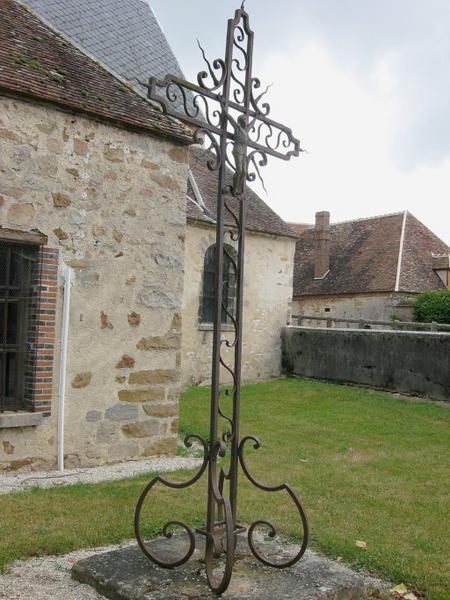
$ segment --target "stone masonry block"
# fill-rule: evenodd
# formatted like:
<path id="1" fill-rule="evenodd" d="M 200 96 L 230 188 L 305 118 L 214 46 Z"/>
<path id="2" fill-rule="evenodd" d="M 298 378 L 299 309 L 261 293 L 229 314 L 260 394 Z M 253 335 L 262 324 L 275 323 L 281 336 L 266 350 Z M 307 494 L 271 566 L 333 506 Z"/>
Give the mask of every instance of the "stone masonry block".
<path id="1" fill-rule="evenodd" d="M 117 404 L 112 407 L 108 408 L 105 413 L 105 418 L 112 421 L 128 421 L 136 419 L 139 417 L 139 410 L 137 405 L 133 404 L 125 403 L 127 404 Z"/>
<path id="2" fill-rule="evenodd" d="M 163 401 L 165 398 L 165 388 L 156 386 L 142 390 L 120 390 L 118 393 L 118 397 L 120 401 L 127 402 L 137 402 L 141 403 L 155 401 Z"/>
<path id="3" fill-rule="evenodd" d="M 179 349 L 181 345 L 181 335 L 172 334 L 174 335 L 161 336 L 149 337 L 143 338 L 137 343 L 136 348 L 143 351 L 156 350 Z"/>
<path id="4" fill-rule="evenodd" d="M 144 411 L 150 416 L 157 417 L 170 417 L 177 416 L 179 411 L 178 404 L 176 403 L 151 403 L 149 404 L 144 404 L 143 407 Z"/>
<path id="5" fill-rule="evenodd" d="M 142 453 L 142 456 L 151 456 L 167 454 L 172 455 L 176 452 L 177 437 L 176 436 L 172 437 L 166 437 L 152 440 L 150 444 L 146 447 Z"/>
<path id="6" fill-rule="evenodd" d="M 175 370 L 169 370 L 157 369 L 155 370 L 137 371 L 130 374 L 129 379 L 129 384 L 162 384 L 176 381 L 178 378 L 178 372 Z"/>
<path id="7" fill-rule="evenodd" d="M 157 419 L 149 419 L 149 420 L 126 424 L 121 427 L 122 432 L 128 437 L 135 438 L 142 438 L 151 437 L 159 434 L 161 429 L 161 422 Z"/>

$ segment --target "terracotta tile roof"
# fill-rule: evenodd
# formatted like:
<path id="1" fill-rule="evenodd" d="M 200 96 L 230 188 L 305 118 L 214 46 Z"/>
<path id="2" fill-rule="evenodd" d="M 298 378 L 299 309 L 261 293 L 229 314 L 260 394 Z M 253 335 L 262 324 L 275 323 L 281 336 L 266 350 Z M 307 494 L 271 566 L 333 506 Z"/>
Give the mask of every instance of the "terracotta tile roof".
<path id="1" fill-rule="evenodd" d="M 417 292 L 415 291 L 440 290 L 445 289 L 444 284 L 432 269 L 432 254 L 449 254 L 450 250 L 448 246 L 422 223 L 409 212 L 407 215 L 400 281 L 400 290 Z"/>
<path id="2" fill-rule="evenodd" d="M 139 0 L 66 0 L 25 0 L 28 5 L 60 31 L 125 79 L 132 85 L 144 91 L 146 89 L 139 86 L 138 81 L 147 81 L 149 76 L 163 77 L 169 73 L 183 77 L 180 67 L 156 18 L 148 4 Z M 193 152 L 192 169 L 195 183 L 205 203 L 205 210 L 189 201 L 187 209 L 188 218 L 208 222 L 214 217 L 216 197 L 216 177 L 204 167 L 204 158 L 196 158 Z M 295 237 L 295 233 L 255 193 L 248 191 L 248 228 L 267 233 Z M 194 191 L 189 184 L 189 195 L 194 198 Z M 207 217 L 210 210 L 211 217 Z"/>
<path id="3" fill-rule="evenodd" d="M 315 226 L 311 224 L 301 223 L 294 223 L 288 222 L 287 224 L 298 236 L 302 235 L 305 231 L 314 227 Z"/>
<path id="4" fill-rule="evenodd" d="M 211 219 L 215 219 L 217 194 L 217 173 L 209 171 L 206 165 L 207 157 L 206 152 L 193 146 L 190 150 L 191 160 L 191 170 L 201 195 L 201 201 L 204 205 L 203 209 L 189 200 L 187 204 L 187 215 L 188 219 L 211 223 Z M 248 230 L 277 235 L 292 237 L 298 236 L 257 194 L 247 187 L 247 202 L 246 221 Z M 190 198 L 196 199 L 196 194 L 189 183 L 188 188 L 188 194 Z M 237 202 L 233 199 L 229 202 L 232 208 L 238 210 Z M 231 217 L 226 217 L 227 224 L 233 224 Z M 231 183 L 232 177 L 230 171 L 228 175 Z"/>
<path id="5" fill-rule="evenodd" d="M 121 77 L 127 80 L 146 94 L 147 89 L 139 85 L 138 81 L 147 82 L 150 75 L 161 78 L 169 73 L 183 77 L 182 71 L 153 11 L 147 2 L 140 0 L 24 0 L 27 4 L 56 29 L 62 32 L 93 56 L 102 62 Z"/>
<path id="6" fill-rule="evenodd" d="M 147 102 L 103 67 L 88 57 L 42 22 L 26 8 L 13 0 L 0 0 L 0 91 L 47 102 L 122 126 L 143 131 L 189 145 L 192 140 L 188 129 L 180 123 L 161 114 Z"/>
<path id="7" fill-rule="evenodd" d="M 330 273 L 322 280 L 314 280 L 315 230 L 310 228 L 304 232 L 297 243 L 294 268 L 294 297 L 305 295 L 368 293 L 395 291 L 403 224 L 405 212 L 335 224 L 331 225 Z M 449 247 L 412 215 L 407 212 L 401 266 L 399 291 L 416 293 L 428 290 L 438 290 L 445 289 L 443 284 L 432 268 L 432 253 L 449 253 Z"/>
<path id="8" fill-rule="evenodd" d="M 140 88 L 136 80 L 147 81 L 149 76 L 156 76 L 161 78 L 170 73 L 183 77 L 180 67 L 160 26 L 152 10 L 146 3 L 138 0 L 50 0 L 26 0 L 27 4 L 86 51 L 100 60 L 110 69 L 129 81 L 133 86 Z M 194 185 L 198 188 L 206 206 L 203 210 L 190 201 L 186 211 L 189 218 L 209 223 L 214 218 L 216 197 L 216 182 L 215 175 L 207 170 L 204 163 L 205 159 L 194 151 L 192 155 L 192 170 L 195 181 Z M 272 211 L 262 199 L 250 190 L 248 194 L 248 209 L 247 213 L 248 229 L 278 235 L 286 235 L 293 238 L 297 236 L 277 214 Z M 189 184 L 189 196 L 194 197 L 194 191 Z"/>

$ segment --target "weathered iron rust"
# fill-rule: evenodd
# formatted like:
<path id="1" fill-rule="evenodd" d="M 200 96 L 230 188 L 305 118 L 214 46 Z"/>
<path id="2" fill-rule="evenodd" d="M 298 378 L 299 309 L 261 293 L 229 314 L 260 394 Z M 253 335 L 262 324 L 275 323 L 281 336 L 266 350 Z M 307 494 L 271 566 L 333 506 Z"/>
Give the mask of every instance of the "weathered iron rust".
<path id="1" fill-rule="evenodd" d="M 244 447 L 250 440 L 256 450 L 262 444 L 251 435 L 239 440 L 245 235 L 246 182 L 261 178 L 259 168 L 267 164 L 268 155 L 287 160 L 301 152 L 300 143 L 289 128 L 269 118 L 270 105 L 262 100 L 268 90 L 258 93 L 261 87 L 260 79 L 252 76 L 253 45 L 254 35 L 249 24 L 249 16 L 242 4 L 228 24 L 225 60 L 217 59 L 211 64 L 200 46 L 208 70 L 199 73 L 195 84 L 170 75 L 163 80 L 149 79 L 148 97 L 160 104 L 164 113 L 182 120 L 194 128 L 194 139 L 199 142 L 208 142 L 207 167 L 218 174 L 216 229 L 214 318 L 210 425 L 209 441 L 198 435 L 188 436 L 184 443 L 189 448 L 195 439 L 203 448 L 203 462 L 197 473 L 187 482 L 177 484 L 159 476 L 151 480 L 140 497 L 135 511 L 135 530 L 137 541 L 146 556 L 161 567 L 174 568 L 189 560 L 195 550 L 195 532 L 206 537 L 205 565 L 209 586 L 218 594 L 227 590 L 232 574 L 237 534 L 247 529 L 237 522 L 238 475 L 239 465 L 249 481 L 263 492 L 287 492 L 297 509 L 303 533 L 302 545 L 297 554 L 283 562 L 274 562 L 260 554 L 254 535 L 257 528 L 264 528 L 271 538 L 277 534 L 271 521 L 257 520 L 247 528 L 249 547 L 256 558 L 264 564 L 277 568 L 290 567 L 304 555 L 308 541 L 308 526 L 306 516 L 298 497 L 288 484 L 270 487 L 258 482 L 251 474 L 244 458 Z M 206 526 L 195 530 L 182 521 L 169 521 L 162 532 L 169 539 L 175 529 L 185 530 L 190 544 L 184 556 L 169 563 L 153 555 L 141 532 L 142 507 L 149 493 L 157 483 L 173 489 L 187 488 L 197 482 L 207 469 L 208 475 L 207 510 Z M 223 278 L 224 252 L 231 263 L 236 275 L 236 304 L 234 313 L 223 301 L 223 290 L 227 283 Z M 221 366 L 231 375 L 231 389 L 224 393 L 232 398 L 231 415 L 227 415 L 221 404 L 220 375 Z M 233 326 L 232 339 L 223 336 L 222 326 L 224 312 Z M 237 247 L 237 257 L 231 256 L 225 245 L 226 235 Z M 229 365 L 222 354 L 223 347 L 234 350 L 234 361 Z M 219 419 L 225 421 L 225 431 L 219 436 Z M 224 457 L 229 457 L 229 467 L 222 465 Z M 217 558 L 223 558 L 219 569 L 215 568 Z"/>

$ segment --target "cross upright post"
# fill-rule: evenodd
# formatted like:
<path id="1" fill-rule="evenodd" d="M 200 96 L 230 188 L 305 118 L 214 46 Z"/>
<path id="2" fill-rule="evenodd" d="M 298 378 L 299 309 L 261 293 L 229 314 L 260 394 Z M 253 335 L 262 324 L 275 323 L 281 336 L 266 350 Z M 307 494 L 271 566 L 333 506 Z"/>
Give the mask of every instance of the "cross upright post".
<path id="1" fill-rule="evenodd" d="M 243 3 L 228 24 L 225 59 L 217 59 L 210 63 L 200 46 L 208 70 L 199 72 L 196 85 L 171 74 L 161 81 L 151 77 L 148 87 L 148 98 L 159 103 L 165 114 L 182 120 L 193 128 L 195 142 L 208 143 L 206 159 L 208 168 L 218 174 L 216 221 L 213 349 L 209 441 L 194 433 L 185 439 L 185 446 L 190 447 L 195 440 L 203 446 L 203 462 L 197 473 L 187 483 L 172 482 L 160 476 L 153 478 L 145 488 L 138 501 L 135 514 L 135 531 L 137 540 L 146 557 L 162 567 L 173 568 L 186 562 L 193 554 L 196 544 L 195 533 L 205 536 L 205 566 L 209 585 L 214 592 L 221 593 L 227 589 L 232 575 L 237 535 L 247 529 L 248 544 L 255 557 L 265 565 L 280 568 L 290 567 L 304 555 L 308 541 L 308 526 L 306 516 L 298 497 L 289 485 L 267 486 L 258 482 L 250 472 L 244 457 L 244 448 L 250 441 L 257 450 L 261 444 L 255 436 L 239 437 L 242 347 L 245 234 L 246 182 L 261 179 L 260 168 L 266 165 L 269 155 L 286 161 L 300 153 L 300 143 L 289 128 L 269 118 L 270 106 L 263 99 L 268 89 L 261 91 L 261 81 L 252 75 L 253 47 L 254 35 Z M 188 537 L 189 547 L 185 555 L 176 560 L 166 561 L 154 555 L 150 546 L 142 537 L 142 507 L 149 493 L 157 483 L 173 489 L 187 488 L 199 480 L 207 470 L 208 476 L 206 527 L 195 530 L 181 521 L 169 521 L 162 531 L 169 538 L 175 529 L 181 529 Z M 237 518 L 238 480 L 239 466 L 250 482 L 261 490 L 269 492 L 286 492 L 296 507 L 303 532 L 301 547 L 294 556 L 281 562 L 273 562 L 259 551 L 255 534 L 257 529 L 264 529 L 271 538 L 277 534 L 274 526 L 269 520 L 257 520 L 247 528 L 239 524 Z M 236 298 L 234 311 L 223 299 L 228 282 L 224 278 L 224 256 L 231 263 L 236 279 Z M 231 379 L 231 389 L 224 390 L 224 395 L 232 397 L 231 415 L 222 406 L 221 371 L 225 371 Z M 233 325 L 232 339 L 224 338 L 222 325 L 224 316 Z M 237 257 L 230 254 L 225 243 L 226 235 L 237 247 Z M 224 348 L 232 349 L 233 359 L 231 364 L 224 358 Z M 224 556 L 224 566 L 218 569 L 215 560 Z M 223 420 L 226 429 L 220 434 L 219 424 Z M 227 467 L 223 463 L 226 456 L 230 460 Z"/>

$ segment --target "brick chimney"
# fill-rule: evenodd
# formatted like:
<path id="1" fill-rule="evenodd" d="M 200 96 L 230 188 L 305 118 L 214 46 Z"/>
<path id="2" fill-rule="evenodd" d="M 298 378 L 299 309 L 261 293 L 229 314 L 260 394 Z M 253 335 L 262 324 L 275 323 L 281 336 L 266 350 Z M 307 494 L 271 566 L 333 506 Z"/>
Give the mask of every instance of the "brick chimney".
<path id="1" fill-rule="evenodd" d="M 330 248 L 331 242 L 330 219 L 330 214 L 327 210 L 321 212 L 317 212 L 315 216 L 315 252 L 314 275 L 314 279 L 322 279 L 329 272 L 330 264 Z"/>

